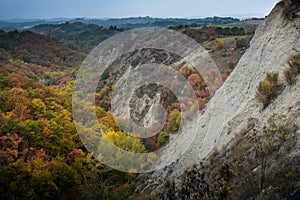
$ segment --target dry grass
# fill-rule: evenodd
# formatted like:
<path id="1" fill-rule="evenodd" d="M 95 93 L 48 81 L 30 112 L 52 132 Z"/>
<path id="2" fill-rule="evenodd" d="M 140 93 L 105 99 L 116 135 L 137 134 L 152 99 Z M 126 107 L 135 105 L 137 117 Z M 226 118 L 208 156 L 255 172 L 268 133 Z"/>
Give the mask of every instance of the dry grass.
<path id="1" fill-rule="evenodd" d="M 278 74 L 276 73 L 270 73 L 266 76 L 265 80 L 259 83 L 258 92 L 257 90 L 256 98 L 258 102 L 262 103 L 264 109 L 269 105 L 274 98 L 276 98 L 280 91 L 280 86 L 278 82 Z"/>
<path id="2" fill-rule="evenodd" d="M 288 60 L 288 61 L 290 67 L 284 70 L 284 76 L 288 84 L 292 85 L 296 82 L 296 78 L 297 76 L 300 72 L 300 52 L 299 52 L 295 54 L 290 56 Z"/>
<path id="3" fill-rule="evenodd" d="M 284 76 L 289 85 L 293 85 L 294 84 L 296 80 L 296 76 L 297 72 L 294 68 L 288 68 L 284 70 Z"/>
<path id="4" fill-rule="evenodd" d="M 225 43 L 224 40 L 216 39 L 215 41 L 215 45 L 216 49 L 223 49 L 225 47 Z"/>

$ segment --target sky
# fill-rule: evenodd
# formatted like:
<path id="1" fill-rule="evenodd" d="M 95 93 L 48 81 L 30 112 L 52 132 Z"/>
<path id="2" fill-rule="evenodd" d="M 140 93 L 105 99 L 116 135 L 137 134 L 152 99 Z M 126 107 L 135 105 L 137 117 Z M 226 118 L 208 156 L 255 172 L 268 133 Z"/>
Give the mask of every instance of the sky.
<path id="1" fill-rule="evenodd" d="M 86 17 L 87 18 L 110 18 L 133 17 L 143 16 L 160 17 L 166 18 L 170 17 L 191 18 L 218 16 L 228 16 L 241 18 L 254 17 L 265 17 L 279 0 L 196 0 L 0 0 L 0 19 L 38 19 L 61 18 Z"/>

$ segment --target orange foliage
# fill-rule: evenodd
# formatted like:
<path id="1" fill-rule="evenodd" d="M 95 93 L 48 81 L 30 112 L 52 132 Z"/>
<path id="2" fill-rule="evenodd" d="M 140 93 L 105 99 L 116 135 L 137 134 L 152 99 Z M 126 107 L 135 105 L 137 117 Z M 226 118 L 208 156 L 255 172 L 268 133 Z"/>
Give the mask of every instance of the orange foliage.
<path id="1" fill-rule="evenodd" d="M 215 41 L 215 45 L 216 49 L 220 49 L 224 48 L 225 45 L 224 40 L 222 40 L 216 39 Z"/>

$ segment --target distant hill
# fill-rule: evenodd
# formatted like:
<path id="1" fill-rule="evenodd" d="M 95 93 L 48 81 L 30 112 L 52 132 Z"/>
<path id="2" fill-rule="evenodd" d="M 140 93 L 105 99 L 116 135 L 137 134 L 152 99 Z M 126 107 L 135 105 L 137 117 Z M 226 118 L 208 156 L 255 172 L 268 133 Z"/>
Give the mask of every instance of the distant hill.
<path id="1" fill-rule="evenodd" d="M 251 20 L 247 20 L 231 23 L 222 25 L 220 26 L 224 28 L 229 27 L 229 28 L 236 27 L 240 27 L 244 28 L 245 31 L 249 33 L 255 32 L 255 31 L 259 25 L 263 23 L 264 21 L 264 19 L 249 19 Z"/>
<path id="2" fill-rule="evenodd" d="M 50 68 L 53 70 L 56 69 L 61 69 L 78 68 L 83 60 L 85 55 L 70 49 L 60 44 L 57 39 L 53 37 L 39 34 L 28 31 L 20 32 L 16 31 L 6 32 L 1 31 L 0 34 L 0 61 L 14 60 L 18 60 L 25 63 L 30 63 Z"/>
<path id="3" fill-rule="evenodd" d="M 69 19 L 63 18 L 58 18 L 56 19 L 19 19 L 1 20 L 0 23 L 0 29 L 8 31 L 11 31 L 16 29 L 18 30 L 22 30 L 33 27 L 33 26 L 41 24 L 57 24 L 66 22 Z"/>
<path id="4" fill-rule="evenodd" d="M 97 24 L 107 28 L 111 26 L 117 26 L 121 28 L 129 28 L 152 27 L 163 27 L 165 28 L 171 25 L 182 24 L 196 24 L 197 26 L 210 25 L 216 25 L 232 23 L 241 21 L 238 19 L 227 17 L 210 17 L 199 19 L 170 18 L 163 18 L 141 17 L 132 17 L 128 18 L 124 18 L 102 19 L 78 18 L 71 18 L 43 19 L 21 20 L 23 19 L 9 20 L 0 20 L 0 29 L 8 31 L 16 29 L 21 30 L 31 28 L 38 25 L 43 24 L 59 24 L 64 23 L 68 21 L 71 23 L 76 22 L 80 22 L 88 24 L 92 23 L 93 24 Z"/>
<path id="5" fill-rule="evenodd" d="M 0 31 L 0 68 L 4 69 L 11 73 L 17 73 L 46 85 L 54 85 L 58 84 L 60 79 L 70 76 L 72 72 L 80 67 L 81 63 L 85 57 L 85 54 L 71 49 L 63 45 L 54 37 L 26 31 L 21 32 L 15 31 L 8 32 Z"/>
<path id="6" fill-rule="evenodd" d="M 72 23 L 67 22 L 62 24 L 44 24 L 36 26 L 28 30 L 34 32 L 52 36 L 59 40 L 62 44 L 74 50 L 80 51 L 86 53 L 90 52 L 90 50 L 98 45 L 98 44 L 111 36 L 123 31 L 122 29 L 119 29 L 114 26 L 107 28 L 94 24 L 88 24 L 80 22 L 76 22 Z"/>
<path id="7" fill-rule="evenodd" d="M 229 17 L 209 17 L 200 19 L 196 19 L 174 18 L 162 18 L 140 17 L 131 17 L 131 18 L 109 19 L 104 20 L 98 19 L 83 19 L 82 22 L 90 22 L 102 25 L 102 26 L 107 27 L 114 25 L 124 28 L 130 28 L 151 27 L 159 27 L 166 28 L 169 26 L 180 24 L 193 24 L 197 26 L 212 25 L 226 24 L 231 23 L 238 22 L 241 20 Z"/>
<path id="8" fill-rule="evenodd" d="M 30 31 L 43 34 L 50 35 L 58 39 L 61 43 L 74 50 L 80 51 L 86 53 L 90 52 L 90 50 L 109 37 L 129 28 L 152 27 L 175 27 L 180 26 L 184 28 L 194 28 L 199 26 L 210 25 L 218 25 L 235 24 L 237 26 L 241 23 L 238 19 L 217 17 L 201 19 L 164 19 L 145 17 L 139 18 L 110 19 L 107 20 L 91 19 L 76 19 L 73 21 L 67 22 L 60 24 L 43 24 L 35 26 L 29 29 Z M 257 27 L 256 26 L 250 29 L 253 30 Z M 125 28 L 117 28 L 119 27 L 127 27 Z M 103 25 L 96 25 L 101 24 Z"/>

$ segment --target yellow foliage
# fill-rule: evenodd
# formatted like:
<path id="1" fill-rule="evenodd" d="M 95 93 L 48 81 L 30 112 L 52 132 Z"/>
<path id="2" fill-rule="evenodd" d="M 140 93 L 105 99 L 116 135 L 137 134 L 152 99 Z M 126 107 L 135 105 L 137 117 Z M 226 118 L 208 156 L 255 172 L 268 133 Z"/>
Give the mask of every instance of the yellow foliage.
<path id="1" fill-rule="evenodd" d="M 105 135 L 107 139 L 113 142 L 118 136 L 121 136 L 117 133 L 119 132 L 110 131 L 105 134 Z"/>

